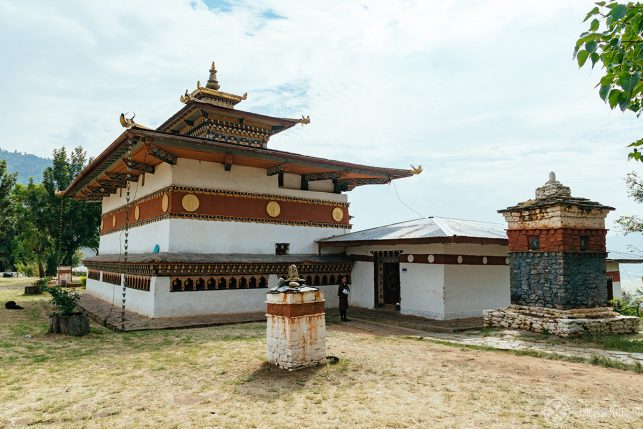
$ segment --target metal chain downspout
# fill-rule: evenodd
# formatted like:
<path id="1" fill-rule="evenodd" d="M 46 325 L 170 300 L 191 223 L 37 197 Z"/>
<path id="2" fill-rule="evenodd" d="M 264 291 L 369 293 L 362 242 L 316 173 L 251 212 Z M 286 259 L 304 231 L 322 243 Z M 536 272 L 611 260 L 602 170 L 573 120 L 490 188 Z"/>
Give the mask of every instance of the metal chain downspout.
<path id="1" fill-rule="evenodd" d="M 128 142 L 128 148 L 127 157 L 128 161 L 127 165 L 126 188 L 125 222 L 124 237 L 124 254 L 123 265 L 122 296 L 121 319 L 121 331 L 125 331 L 125 321 L 126 299 L 126 279 L 127 273 L 128 253 L 129 217 L 130 193 L 131 171 L 130 165 L 131 160 L 132 144 L 131 139 Z"/>

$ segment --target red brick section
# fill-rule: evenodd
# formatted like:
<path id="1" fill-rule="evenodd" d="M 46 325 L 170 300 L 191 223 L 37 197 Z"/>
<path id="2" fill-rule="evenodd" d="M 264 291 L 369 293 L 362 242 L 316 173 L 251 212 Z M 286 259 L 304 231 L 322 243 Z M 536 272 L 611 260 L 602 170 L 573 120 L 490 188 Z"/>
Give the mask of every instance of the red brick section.
<path id="1" fill-rule="evenodd" d="M 296 317 L 308 315 L 324 313 L 324 302 L 310 302 L 312 303 L 294 304 L 281 304 L 267 303 L 267 314 L 286 317 Z"/>
<path id="2" fill-rule="evenodd" d="M 533 251 L 542 252 L 580 252 L 584 251 L 589 252 L 606 252 L 606 229 L 581 229 L 560 228 L 556 229 L 539 229 L 507 230 L 509 241 L 509 252 L 526 252 L 530 251 L 529 244 L 529 238 L 535 236 L 539 237 L 539 249 Z M 581 237 L 588 237 L 588 245 L 586 249 L 581 250 Z"/>
<path id="3" fill-rule="evenodd" d="M 620 272 L 618 271 L 608 271 L 610 272 L 606 272 L 606 276 L 612 279 L 613 282 L 620 282 Z"/>

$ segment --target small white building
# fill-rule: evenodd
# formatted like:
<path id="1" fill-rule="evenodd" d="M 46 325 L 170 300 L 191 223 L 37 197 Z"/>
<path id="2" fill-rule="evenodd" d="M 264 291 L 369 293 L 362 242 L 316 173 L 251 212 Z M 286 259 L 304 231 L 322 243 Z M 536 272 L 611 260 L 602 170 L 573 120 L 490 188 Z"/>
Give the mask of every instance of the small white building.
<path id="1" fill-rule="evenodd" d="M 509 272 L 505 226 L 501 224 L 434 217 L 429 217 L 331 237 L 318 241 L 322 254 L 344 253 L 353 259 L 351 304 L 362 308 L 396 310 L 404 314 L 442 320 L 481 316 L 484 310 L 510 305 Z"/>

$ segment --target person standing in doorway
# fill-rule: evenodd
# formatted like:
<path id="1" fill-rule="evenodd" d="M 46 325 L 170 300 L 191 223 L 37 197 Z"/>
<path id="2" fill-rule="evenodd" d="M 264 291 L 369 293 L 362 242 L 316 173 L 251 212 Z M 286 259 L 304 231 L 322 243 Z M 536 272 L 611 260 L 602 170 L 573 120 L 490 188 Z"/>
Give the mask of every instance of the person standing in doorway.
<path id="1" fill-rule="evenodd" d="M 347 282 L 347 277 L 342 275 L 341 280 L 338 289 L 339 305 L 340 315 L 342 321 L 350 321 L 347 318 L 347 310 L 349 307 L 348 301 L 348 297 L 350 293 L 350 288 Z"/>

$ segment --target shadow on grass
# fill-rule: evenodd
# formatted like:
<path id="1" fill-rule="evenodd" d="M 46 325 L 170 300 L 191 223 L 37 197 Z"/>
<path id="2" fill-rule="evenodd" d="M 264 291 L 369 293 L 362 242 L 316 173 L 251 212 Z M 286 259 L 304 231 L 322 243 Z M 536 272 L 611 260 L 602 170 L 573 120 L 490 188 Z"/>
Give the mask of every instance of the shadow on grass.
<path id="1" fill-rule="evenodd" d="M 310 382 L 316 378 L 327 378 L 329 374 L 329 365 L 318 365 L 306 368 L 291 371 L 280 368 L 268 362 L 263 362 L 259 367 L 249 374 L 241 377 L 235 381 L 236 386 L 235 391 L 236 394 L 252 397 L 256 401 L 260 401 L 266 403 L 271 403 L 283 399 L 284 396 L 289 396 L 304 391 L 310 391 L 311 387 Z"/>

